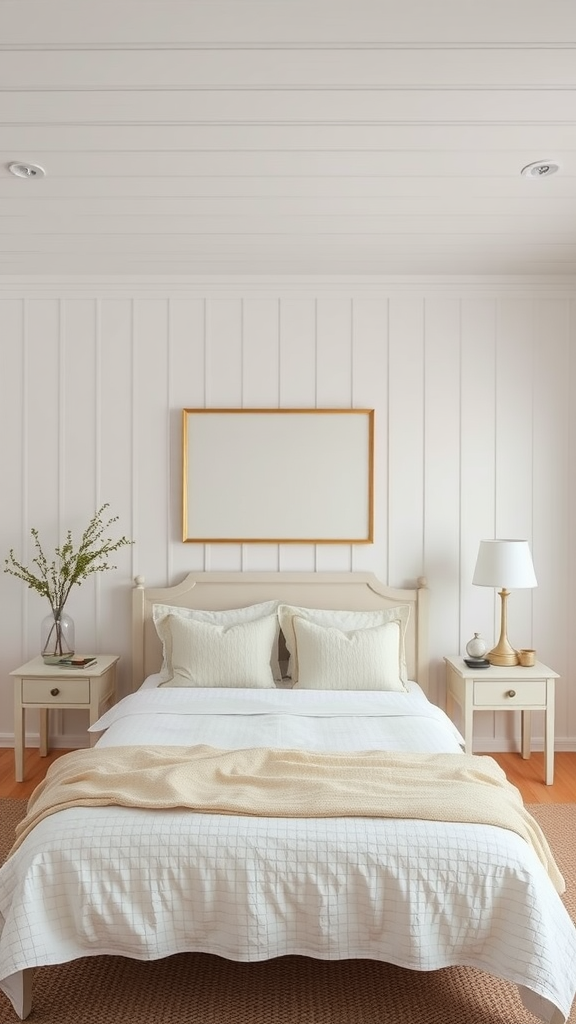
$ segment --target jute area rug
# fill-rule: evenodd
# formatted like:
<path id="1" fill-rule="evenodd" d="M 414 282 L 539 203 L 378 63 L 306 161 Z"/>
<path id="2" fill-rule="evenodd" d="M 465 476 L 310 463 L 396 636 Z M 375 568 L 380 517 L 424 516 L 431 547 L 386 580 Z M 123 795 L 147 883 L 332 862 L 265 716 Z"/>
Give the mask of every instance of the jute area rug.
<path id="1" fill-rule="evenodd" d="M 142 963 L 119 957 L 86 958 L 66 965 L 38 969 L 35 974 L 33 1008 L 29 1024 L 535 1024 L 535 1018 L 524 1009 L 514 986 L 469 968 L 449 968 L 426 975 L 371 961 L 325 962 L 292 955 L 263 963 L 241 964 L 204 954 L 182 954 L 156 962 Z M 567 884 L 566 907 L 576 921 L 576 804 L 528 806 L 546 834 Z M 24 815 L 25 801 L 2 799 L 0 803 L 0 862 L 10 846 L 15 823 Z M 18 1019 L 7 999 L 0 992 L 0 1024 L 14 1024 Z M 576 1003 L 569 1020 L 576 1024 Z"/>

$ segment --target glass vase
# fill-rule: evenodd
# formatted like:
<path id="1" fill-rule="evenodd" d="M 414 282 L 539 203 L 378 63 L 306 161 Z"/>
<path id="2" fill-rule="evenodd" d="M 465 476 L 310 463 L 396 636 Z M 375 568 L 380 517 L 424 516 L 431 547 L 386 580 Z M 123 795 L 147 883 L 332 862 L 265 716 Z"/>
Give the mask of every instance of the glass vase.
<path id="1" fill-rule="evenodd" d="M 41 624 L 41 653 L 44 660 L 47 664 L 55 664 L 74 655 L 75 648 L 75 633 L 74 620 L 64 612 L 55 613 L 51 612 L 43 620 Z"/>

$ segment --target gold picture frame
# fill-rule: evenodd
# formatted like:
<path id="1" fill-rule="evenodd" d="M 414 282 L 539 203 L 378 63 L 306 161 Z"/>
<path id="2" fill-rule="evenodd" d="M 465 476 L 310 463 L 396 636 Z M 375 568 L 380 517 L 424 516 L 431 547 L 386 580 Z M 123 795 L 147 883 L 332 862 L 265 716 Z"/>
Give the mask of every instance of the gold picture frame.
<path id="1" fill-rule="evenodd" d="M 187 543 L 301 543 L 364 544 L 373 542 L 374 409 L 221 409 L 191 408 L 183 409 L 183 541 Z"/>

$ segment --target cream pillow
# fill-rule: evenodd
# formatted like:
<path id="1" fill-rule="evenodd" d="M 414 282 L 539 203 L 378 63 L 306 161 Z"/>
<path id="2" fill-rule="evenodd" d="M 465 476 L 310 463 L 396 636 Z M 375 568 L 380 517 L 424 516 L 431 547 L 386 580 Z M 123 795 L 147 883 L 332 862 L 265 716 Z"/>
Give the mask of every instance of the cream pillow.
<path id="1" fill-rule="evenodd" d="M 401 630 L 399 621 L 391 621 L 382 625 L 348 631 L 321 626 L 295 615 L 293 622 L 299 671 L 299 678 L 294 688 L 342 690 L 386 690 L 405 691 L 399 672 L 399 655 Z"/>
<path id="2" fill-rule="evenodd" d="M 402 605 L 386 609 L 363 611 L 349 611 L 306 608 L 280 604 L 278 608 L 278 617 L 290 657 L 289 672 L 294 684 L 298 682 L 299 670 L 293 621 L 295 616 L 325 627 L 332 627 L 347 632 L 375 627 L 396 621 L 399 625 L 400 634 L 399 659 L 399 675 L 402 683 L 406 683 L 408 678 L 405 651 L 405 634 L 410 612 L 410 605 Z"/>
<path id="3" fill-rule="evenodd" d="M 154 604 L 152 608 L 152 616 L 156 630 L 163 646 L 163 661 L 160 673 L 160 682 L 166 682 L 173 677 L 171 645 L 171 633 L 163 624 L 169 615 L 173 615 L 189 621 L 202 622 L 225 626 L 251 621 L 276 614 L 279 602 L 274 600 L 239 608 L 214 611 L 210 610 L 186 608 L 160 604 Z M 280 682 L 282 675 L 278 661 L 278 642 L 271 647 L 270 664 L 274 678 Z M 279 634 L 279 624 L 277 624 L 277 639 Z"/>
<path id="4" fill-rule="evenodd" d="M 235 625 L 219 625 L 187 619 L 174 615 L 168 615 L 162 622 L 164 634 L 169 634 L 173 672 L 172 678 L 159 684 L 164 687 L 237 687 L 272 688 L 275 684 L 270 665 L 270 653 L 277 633 L 276 614 Z"/>

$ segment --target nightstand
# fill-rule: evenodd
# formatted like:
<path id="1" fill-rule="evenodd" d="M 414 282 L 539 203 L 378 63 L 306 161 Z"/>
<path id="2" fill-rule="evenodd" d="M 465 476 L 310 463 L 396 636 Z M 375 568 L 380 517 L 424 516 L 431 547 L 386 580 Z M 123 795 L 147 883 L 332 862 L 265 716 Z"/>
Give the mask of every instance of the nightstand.
<path id="1" fill-rule="evenodd" d="M 550 786 L 553 782 L 554 770 L 554 716 L 555 682 L 559 675 L 539 661 L 530 667 L 515 666 L 511 667 L 491 666 L 485 669 L 469 668 L 461 657 L 446 657 L 447 709 L 450 714 L 455 701 L 463 710 L 465 753 L 473 753 L 473 715 L 476 710 L 520 710 L 522 714 L 521 754 L 524 759 L 530 758 L 531 714 L 533 710 L 543 711 L 545 719 L 544 745 L 545 761 L 545 783 Z"/>
<path id="2" fill-rule="evenodd" d="M 40 754 L 45 757 L 48 752 L 48 713 L 50 709 L 83 709 L 89 711 L 90 725 L 94 724 L 105 710 L 114 703 L 116 695 L 116 666 L 119 656 L 99 655 L 95 664 L 84 669 L 67 668 L 45 664 L 40 655 L 10 673 L 14 678 L 14 730 L 15 776 L 17 783 L 24 780 L 25 709 L 35 709 L 40 711 Z M 91 735 L 91 745 L 98 738 Z"/>

